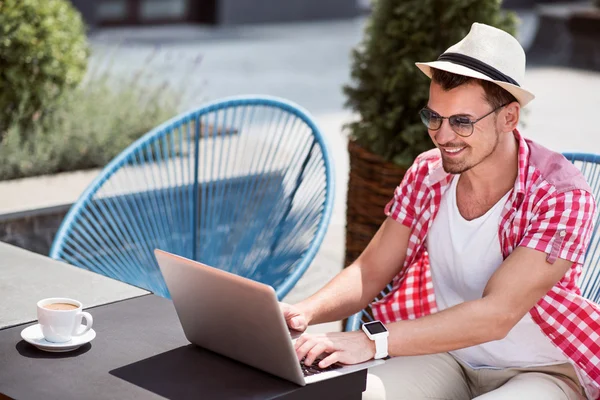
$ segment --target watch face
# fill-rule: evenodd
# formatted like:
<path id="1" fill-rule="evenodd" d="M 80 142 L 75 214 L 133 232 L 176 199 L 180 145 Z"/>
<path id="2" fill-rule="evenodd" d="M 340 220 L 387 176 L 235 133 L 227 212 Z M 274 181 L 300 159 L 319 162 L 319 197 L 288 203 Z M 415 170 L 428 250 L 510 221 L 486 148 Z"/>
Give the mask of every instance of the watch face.
<path id="1" fill-rule="evenodd" d="M 378 321 L 373 322 L 364 324 L 365 328 L 367 329 L 369 333 L 373 335 L 376 334 L 387 332 L 387 330 L 383 324 L 379 321 Z"/>

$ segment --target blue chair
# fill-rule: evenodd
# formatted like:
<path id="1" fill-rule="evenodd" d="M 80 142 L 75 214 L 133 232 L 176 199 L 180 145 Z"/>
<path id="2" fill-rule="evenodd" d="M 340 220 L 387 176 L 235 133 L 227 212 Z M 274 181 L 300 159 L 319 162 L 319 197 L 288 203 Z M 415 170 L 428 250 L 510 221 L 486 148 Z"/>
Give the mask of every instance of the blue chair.
<path id="1" fill-rule="evenodd" d="M 308 268 L 322 242 L 331 217 L 334 189 L 332 163 L 323 136 L 307 112 L 292 103 L 272 97 L 236 97 L 218 101 L 176 117 L 151 131 L 135 142 L 108 164 L 72 207 L 62 223 L 49 253 L 52 258 L 143 288 L 165 297 L 169 294 L 153 254 L 155 247 L 273 286 L 280 300 L 285 296 Z"/>
<path id="2" fill-rule="evenodd" d="M 597 234 L 600 223 L 597 219 L 587 252 L 583 268 L 583 272 L 580 278 L 579 283 L 582 292 L 582 296 L 595 302 L 600 304 L 600 235 Z M 600 155 L 581 153 L 563 153 L 564 156 L 580 169 L 591 188 L 596 201 L 597 207 L 600 207 Z"/>
<path id="3" fill-rule="evenodd" d="M 593 233 L 586 255 L 583 272 L 579 281 L 583 297 L 591 300 L 596 303 L 600 303 L 600 235 L 597 234 L 600 221 L 597 220 Z M 563 155 L 581 170 L 591 188 L 597 203 L 600 209 L 600 155 L 580 153 L 564 153 Z M 363 322 L 373 321 L 373 317 L 370 311 L 370 307 L 368 307 L 349 317 L 345 326 L 346 331 L 358 330 Z M 393 288 L 389 284 L 375 300 L 381 298 Z"/>

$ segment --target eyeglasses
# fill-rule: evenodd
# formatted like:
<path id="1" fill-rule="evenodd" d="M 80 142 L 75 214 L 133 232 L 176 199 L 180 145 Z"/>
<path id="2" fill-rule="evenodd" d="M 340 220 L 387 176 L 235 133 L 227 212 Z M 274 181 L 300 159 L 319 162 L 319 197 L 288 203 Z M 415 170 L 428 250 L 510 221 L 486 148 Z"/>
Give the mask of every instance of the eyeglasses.
<path id="1" fill-rule="evenodd" d="M 441 127 L 444 119 L 448 119 L 450 125 L 453 131 L 458 135 L 462 137 L 468 137 L 472 135 L 474 131 L 474 124 L 485 118 L 493 113 L 509 104 L 508 102 L 494 109 L 485 115 L 475 120 L 470 120 L 468 117 L 460 115 L 454 115 L 447 117 L 443 117 L 428 108 L 423 108 L 419 113 L 422 121 L 427 128 L 434 131 L 439 130 Z"/>

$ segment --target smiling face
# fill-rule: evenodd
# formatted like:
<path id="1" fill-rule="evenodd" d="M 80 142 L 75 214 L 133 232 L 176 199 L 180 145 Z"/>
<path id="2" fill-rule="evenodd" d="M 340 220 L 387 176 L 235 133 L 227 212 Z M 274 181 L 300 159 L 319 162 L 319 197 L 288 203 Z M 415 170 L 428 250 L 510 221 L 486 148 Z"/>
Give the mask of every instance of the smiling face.
<path id="1" fill-rule="evenodd" d="M 466 137 L 459 136 L 450 125 L 446 118 L 438 130 L 429 130 L 429 135 L 436 146 L 441 150 L 443 165 L 446 172 L 454 174 L 460 174 L 480 164 L 494 154 L 498 147 L 501 133 L 498 124 L 498 114 L 502 108 L 474 124 L 472 136 Z M 473 121 L 487 114 L 495 108 L 486 99 L 486 94 L 484 88 L 474 80 L 449 90 L 445 90 L 436 80 L 431 82 L 429 100 L 427 108 L 441 116 L 448 117 L 455 114 Z"/>

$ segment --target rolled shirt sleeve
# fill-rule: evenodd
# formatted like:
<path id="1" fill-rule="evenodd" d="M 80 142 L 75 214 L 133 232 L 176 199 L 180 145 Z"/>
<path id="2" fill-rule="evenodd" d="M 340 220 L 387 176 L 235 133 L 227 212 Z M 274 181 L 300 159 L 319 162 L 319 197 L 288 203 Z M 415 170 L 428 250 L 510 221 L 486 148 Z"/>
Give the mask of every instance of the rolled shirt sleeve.
<path id="1" fill-rule="evenodd" d="M 532 212 L 536 214 L 531 218 L 520 245 L 547 253 L 547 262 L 554 263 L 558 257 L 575 263 L 583 264 L 588 246 L 593 232 L 597 212 L 595 201 L 591 193 L 583 190 L 571 190 L 573 191 L 560 192 L 549 195 L 542 199 Z"/>

